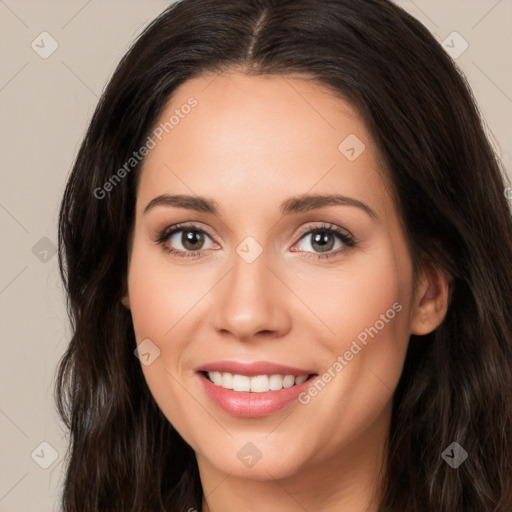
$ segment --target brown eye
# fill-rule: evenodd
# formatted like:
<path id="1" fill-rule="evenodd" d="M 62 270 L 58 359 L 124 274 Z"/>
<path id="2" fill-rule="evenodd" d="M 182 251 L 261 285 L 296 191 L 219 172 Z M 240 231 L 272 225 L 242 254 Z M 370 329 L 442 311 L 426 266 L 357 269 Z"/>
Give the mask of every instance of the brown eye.
<path id="1" fill-rule="evenodd" d="M 326 257 L 333 256 L 342 252 L 356 245 L 351 236 L 335 226 L 318 226 L 303 232 L 299 244 L 299 248 L 295 251 L 306 252 L 316 254 L 320 257 Z M 310 251 L 303 246 L 307 245 L 314 250 Z"/>
<path id="2" fill-rule="evenodd" d="M 182 235 L 180 241 L 184 248 L 191 251 L 196 250 L 200 250 L 204 241 L 204 234 L 198 231 L 194 230 L 182 230 Z"/>
<path id="3" fill-rule="evenodd" d="M 210 249 L 218 249 L 219 247 L 204 230 L 194 225 L 177 225 L 166 229 L 161 233 L 156 242 L 163 246 L 165 251 L 176 256 L 185 257 L 196 257 L 202 255 L 203 250 Z M 206 244 L 207 240 L 210 240 L 210 245 Z"/>
<path id="4" fill-rule="evenodd" d="M 173 250 L 180 252 L 200 251 L 204 249 L 211 248 L 211 238 L 202 230 L 195 228 L 176 228 L 170 234 L 165 237 L 168 246 Z M 206 240 L 210 240 L 210 247 L 205 246 Z"/>

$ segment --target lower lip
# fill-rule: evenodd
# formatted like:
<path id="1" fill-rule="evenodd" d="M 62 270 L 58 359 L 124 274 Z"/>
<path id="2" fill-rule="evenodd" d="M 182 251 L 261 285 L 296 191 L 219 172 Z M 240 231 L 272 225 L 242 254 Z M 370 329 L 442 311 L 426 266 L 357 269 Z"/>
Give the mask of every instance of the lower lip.
<path id="1" fill-rule="evenodd" d="M 259 393 L 255 392 L 239 392 L 232 390 L 226 389 L 213 383 L 202 373 L 197 373 L 198 376 L 205 391 L 212 401 L 213 401 L 221 408 L 232 415 L 240 417 L 253 417 L 251 418 L 266 416 L 276 412 L 293 402 L 296 401 L 299 394 L 309 388 L 315 376 L 308 378 L 304 383 L 276 391 L 272 391 Z"/>

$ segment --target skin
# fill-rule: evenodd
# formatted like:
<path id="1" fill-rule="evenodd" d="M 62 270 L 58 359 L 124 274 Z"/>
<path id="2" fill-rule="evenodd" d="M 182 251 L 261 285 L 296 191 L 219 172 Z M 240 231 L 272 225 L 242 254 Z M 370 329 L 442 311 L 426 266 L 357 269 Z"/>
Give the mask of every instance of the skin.
<path id="1" fill-rule="evenodd" d="M 431 333 L 443 320 L 448 304 L 449 277 L 433 264 L 423 270 L 417 287 L 413 290 L 413 267 L 397 212 L 379 164 L 377 150 L 357 110 L 322 86 L 299 76 L 248 76 L 235 70 L 217 75 L 207 74 L 182 84 L 160 116 L 163 123 L 192 96 L 199 102 L 150 152 L 144 162 L 137 193 L 136 213 L 128 276 L 128 292 L 121 302 L 131 310 L 137 343 L 148 338 L 160 349 L 160 356 L 142 369 L 148 385 L 161 410 L 196 453 L 204 494 L 203 511 L 227 512 L 292 511 L 296 510 L 371 512 L 378 510 L 371 498 L 378 493 L 379 465 L 386 455 L 393 393 L 399 380 L 410 335 Z M 403 307 L 321 392 L 304 405 L 297 402 L 276 413 L 255 419 L 235 417 L 218 408 L 205 394 L 193 369 L 201 364 L 226 359 L 250 361 L 266 360 L 324 373 L 364 330 L 374 324 L 396 302 Z M 180 222 L 191 222 L 210 233 L 196 247 L 204 253 L 188 259 L 171 255 L 156 241 L 161 230 Z M 284 199 L 305 193 L 323 194 L 336 193 L 362 201 L 376 213 L 375 220 L 361 208 L 348 205 L 331 205 L 283 216 L 278 209 Z M 154 198 L 164 193 L 205 196 L 218 202 L 219 214 L 159 205 L 144 214 L 144 208 Z M 328 260 L 317 257 L 324 252 L 310 234 L 297 236 L 301 228 L 317 228 L 326 222 L 351 233 L 357 245 L 335 255 L 345 245 L 335 236 Z M 355 134 L 367 148 L 352 162 L 337 147 L 350 134 Z M 261 245 L 262 254 L 249 264 L 235 250 L 248 235 Z M 246 468 L 236 454 L 249 441 L 263 454 L 255 465 Z M 186 252 L 180 233 L 163 243 Z"/>

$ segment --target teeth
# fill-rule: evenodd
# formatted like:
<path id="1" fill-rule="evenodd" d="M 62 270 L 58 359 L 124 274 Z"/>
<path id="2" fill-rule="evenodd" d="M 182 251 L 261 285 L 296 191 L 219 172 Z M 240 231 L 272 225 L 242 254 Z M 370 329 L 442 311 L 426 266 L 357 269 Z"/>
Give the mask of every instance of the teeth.
<path id="1" fill-rule="evenodd" d="M 220 372 L 214 371 L 216 372 L 209 373 L 209 375 L 211 379 L 214 383 L 215 384 L 219 386 L 222 384 L 222 379 L 223 381 L 222 375 Z M 226 383 L 227 385 L 227 380 Z"/>
<path id="2" fill-rule="evenodd" d="M 307 375 L 303 375 L 295 378 L 295 383 L 296 385 L 301 384 L 306 381 L 308 376 Z"/>
<path id="3" fill-rule="evenodd" d="M 280 375 L 272 375 L 269 380 L 270 380 L 270 384 L 269 389 L 273 391 L 282 389 L 283 385 L 283 377 Z"/>
<path id="4" fill-rule="evenodd" d="M 250 391 L 251 389 L 251 378 L 241 375 L 236 375 L 236 373 L 233 377 L 233 390 L 236 391 Z"/>
<path id="5" fill-rule="evenodd" d="M 237 374 L 216 372 L 208 372 L 208 376 L 213 383 L 226 389 L 232 389 L 236 391 L 254 392 L 258 393 L 271 391 L 275 391 L 301 384 L 307 380 L 308 375 L 295 376 L 291 375 L 259 375 L 251 377 Z"/>
<path id="6" fill-rule="evenodd" d="M 250 390 L 253 392 L 264 392 L 269 391 L 270 387 L 269 386 L 269 377 L 266 375 L 259 375 L 261 376 L 256 376 L 246 379 L 250 380 Z"/>

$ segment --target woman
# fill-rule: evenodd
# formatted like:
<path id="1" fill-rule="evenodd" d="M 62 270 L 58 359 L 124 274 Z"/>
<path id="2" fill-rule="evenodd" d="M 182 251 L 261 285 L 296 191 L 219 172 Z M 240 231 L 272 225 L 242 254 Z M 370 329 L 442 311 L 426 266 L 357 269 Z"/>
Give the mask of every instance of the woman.
<path id="1" fill-rule="evenodd" d="M 173 511 L 348 510 L 355 512 L 436 511 L 507 512 L 512 508 L 512 292 L 512 223 L 499 163 L 487 140 L 468 85 L 440 46 L 420 23 L 388 0 L 236 0 L 184 0 L 170 6 L 147 28 L 120 63 L 97 108 L 67 184 L 60 212 L 59 257 L 74 334 L 59 367 L 56 390 L 59 409 L 72 435 L 62 501 L 63 511 Z"/>

